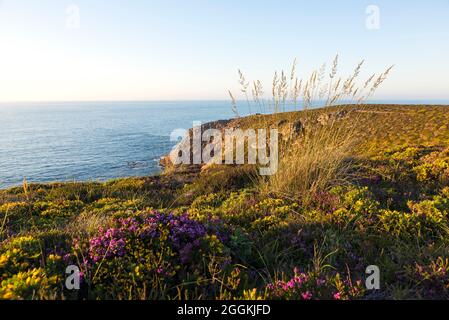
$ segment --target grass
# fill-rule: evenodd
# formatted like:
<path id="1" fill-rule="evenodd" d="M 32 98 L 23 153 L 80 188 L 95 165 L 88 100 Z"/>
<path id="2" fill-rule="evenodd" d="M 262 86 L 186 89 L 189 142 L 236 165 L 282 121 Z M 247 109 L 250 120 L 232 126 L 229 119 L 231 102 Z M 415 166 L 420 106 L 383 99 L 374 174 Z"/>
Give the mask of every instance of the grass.
<path id="1" fill-rule="evenodd" d="M 103 183 L 86 182 L 35 184 L 24 182 L 23 186 L 0 191 L 0 298 L 7 299 L 254 299 L 395 299 L 440 299 L 449 297 L 449 275 L 445 267 L 449 254 L 449 130 L 446 125 L 449 119 L 449 109 L 445 106 L 345 106 L 314 110 L 253 116 L 232 120 L 227 126 L 243 128 L 258 126 L 278 127 L 283 138 L 283 147 L 289 147 L 292 139 L 306 146 L 301 152 L 286 156 L 279 176 L 261 182 L 254 178 L 255 167 L 211 166 L 202 170 L 191 170 L 185 167 L 173 168 L 156 177 L 119 179 Z M 76 292 L 64 291 L 65 269 L 71 263 L 84 271 L 83 290 Z M 381 269 L 381 291 L 373 292 L 364 290 L 365 267 L 375 264 Z M 292 134 L 298 121 L 306 123 L 310 131 L 318 138 Z M 329 120 L 324 127 L 318 119 L 331 118 L 342 110 L 348 111 L 336 121 Z M 318 141 L 324 141 L 326 147 L 313 145 Z"/>
<path id="2" fill-rule="evenodd" d="M 252 101 L 249 100 L 248 93 L 250 85 L 242 71 L 238 70 L 240 86 L 247 102 L 250 114 L 252 109 L 258 108 L 261 112 L 273 111 L 273 117 L 279 124 L 283 122 L 279 112 L 285 111 L 287 103 L 303 109 L 302 118 L 293 122 L 292 118 L 288 119 L 288 123 L 294 123 L 293 131 L 281 149 L 279 169 L 276 174 L 267 179 L 263 177 L 259 179 L 259 189 L 265 194 L 273 194 L 298 200 L 299 198 L 305 205 L 310 199 L 309 195 L 328 190 L 333 186 L 344 183 L 350 178 L 352 149 L 356 143 L 357 138 L 355 128 L 367 125 L 361 121 L 360 112 L 364 111 L 363 104 L 366 99 L 370 98 L 387 78 L 393 66 L 378 75 L 374 74 L 364 81 L 359 81 L 364 61 L 357 64 L 353 72 L 346 78 L 338 74 L 339 56 L 336 55 L 328 72 L 325 63 L 304 80 L 298 78 L 298 61 L 294 60 L 289 76 L 283 71 L 274 73 L 270 99 L 264 98 L 263 86 L 260 80 L 252 81 Z M 327 111 L 329 107 L 337 105 L 344 99 L 359 107 L 350 117 L 351 124 L 344 121 L 352 107 L 346 108 L 340 105 L 332 114 Z M 234 95 L 230 92 L 234 113 L 238 116 L 238 109 Z M 313 113 L 309 112 L 310 107 L 324 107 Z M 273 128 L 267 123 L 262 123 L 262 128 Z"/>
<path id="3" fill-rule="evenodd" d="M 237 118 L 221 124 L 222 128 L 278 128 L 281 138 L 279 171 L 271 177 L 258 177 L 258 166 L 167 166 L 164 174 L 154 177 L 118 179 L 104 183 L 84 182 L 44 184 L 29 184 L 25 179 L 22 186 L 0 191 L 0 299 L 372 299 L 449 298 L 449 274 L 447 270 L 449 255 L 449 109 L 444 106 L 413 106 L 367 105 L 363 104 L 386 79 L 392 68 L 360 82 L 363 60 L 347 78 L 338 75 L 338 55 L 327 70 L 325 64 L 304 79 L 299 79 L 296 60 L 289 73 L 283 71 L 274 73 L 270 99 L 266 99 L 262 82 L 258 80 L 250 82 L 239 69 L 239 81 L 249 112 L 272 113 L 264 115 L 257 114 L 241 118 L 234 93 L 230 92 L 233 110 Z M 381 270 L 382 290 L 373 293 L 364 289 L 365 268 L 376 264 Z M 64 288 L 65 270 L 68 265 L 76 265 L 83 273 L 81 291 L 69 291 Z M 285 112 L 287 103 L 297 106 L 302 111 Z M 348 106 L 341 103 L 348 100 L 354 102 Z M 314 109 L 320 100 L 322 108 Z"/>
<path id="4" fill-rule="evenodd" d="M 302 199 L 304 203 L 310 200 L 308 195 L 323 191 L 329 190 L 332 186 L 344 183 L 351 169 L 350 153 L 354 142 L 350 134 L 345 131 L 324 127 L 320 127 L 315 129 L 313 133 L 307 133 L 302 136 L 300 140 L 290 145 L 282 155 L 279 166 L 278 172 L 273 176 L 267 179 L 261 179 L 260 184 L 261 191 L 265 194 L 274 194 L 295 199 Z"/>

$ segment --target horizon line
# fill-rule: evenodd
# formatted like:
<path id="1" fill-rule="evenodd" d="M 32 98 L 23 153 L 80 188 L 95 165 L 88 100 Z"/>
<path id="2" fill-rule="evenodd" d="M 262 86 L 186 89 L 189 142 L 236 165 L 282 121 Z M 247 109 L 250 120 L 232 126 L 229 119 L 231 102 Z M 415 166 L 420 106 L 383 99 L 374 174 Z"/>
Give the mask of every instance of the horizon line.
<path id="1" fill-rule="evenodd" d="M 129 102 L 134 103 L 157 102 L 229 102 L 233 102 L 229 99 L 205 99 L 200 98 L 196 99 L 130 99 L 108 100 L 109 99 L 81 100 L 9 100 L 1 101 L 0 99 L 0 104 L 6 104 L 11 103 L 15 104 L 26 103 L 90 103 L 122 103 Z M 434 101 L 445 101 L 449 102 L 449 97 L 447 98 L 433 98 L 429 99 L 417 98 L 385 98 L 373 99 L 365 102 L 368 104 L 371 103 L 387 101 L 398 102 L 402 101 L 405 102 L 419 101 L 423 102 L 427 101 L 431 102 Z M 244 99 L 239 99 L 235 101 L 242 102 L 248 102 Z M 272 99 L 266 99 L 267 101 Z M 302 100 L 298 100 L 299 103 Z M 287 102 L 288 105 L 291 102 Z"/>

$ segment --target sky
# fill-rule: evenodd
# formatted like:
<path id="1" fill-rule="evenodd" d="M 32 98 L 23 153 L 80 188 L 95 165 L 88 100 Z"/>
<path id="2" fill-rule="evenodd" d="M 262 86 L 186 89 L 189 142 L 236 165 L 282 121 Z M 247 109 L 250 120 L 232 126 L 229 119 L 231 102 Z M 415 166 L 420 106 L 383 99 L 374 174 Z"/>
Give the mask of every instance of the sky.
<path id="1" fill-rule="evenodd" d="M 341 75 L 347 75 L 362 58 L 366 60 L 363 76 L 382 71 L 394 63 L 394 70 L 377 94 L 376 99 L 449 99 L 449 0 L 414 1 L 410 0 L 347 0 L 343 1 L 327 0 L 119 0 L 0 0 L 0 101 L 161 100 L 185 100 L 228 99 L 228 89 L 238 91 L 238 68 L 242 69 L 249 79 L 260 79 L 269 87 L 274 70 L 289 69 L 294 58 L 298 58 L 300 74 L 307 75 L 324 62 L 330 62 L 339 53 Z"/>

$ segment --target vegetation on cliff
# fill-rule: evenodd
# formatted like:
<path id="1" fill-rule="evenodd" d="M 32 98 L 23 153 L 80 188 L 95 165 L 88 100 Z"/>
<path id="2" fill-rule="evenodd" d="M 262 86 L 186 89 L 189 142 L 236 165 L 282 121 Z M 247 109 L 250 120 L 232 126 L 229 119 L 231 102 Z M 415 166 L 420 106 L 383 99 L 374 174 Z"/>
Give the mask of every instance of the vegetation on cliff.
<path id="1" fill-rule="evenodd" d="M 122 179 L 106 182 L 83 182 L 44 184 L 27 184 L 0 192 L 0 299 L 204 299 L 292 299 L 449 298 L 449 218 L 449 109 L 445 106 L 366 106 L 337 107 L 272 115 L 258 115 L 233 120 L 226 125 L 241 128 L 262 125 L 279 129 L 284 150 L 279 173 L 271 178 L 258 178 L 254 166 L 171 167 L 161 176 Z M 302 181 L 303 175 L 321 174 L 293 162 L 295 158 L 286 156 L 285 149 L 293 143 L 305 143 L 308 130 L 321 130 L 331 124 L 351 132 L 351 144 L 338 142 L 345 134 L 333 138 L 327 146 L 339 151 L 338 162 L 332 152 L 322 152 L 320 157 L 309 160 L 316 166 L 336 170 L 319 184 Z M 376 264 L 381 270 L 381 291 L 367 291 L 364 286 L 365 268 Z M 75 264 L 82 272 L 82 290 L 73 292 L 65 289 L 66 268 Z"/>

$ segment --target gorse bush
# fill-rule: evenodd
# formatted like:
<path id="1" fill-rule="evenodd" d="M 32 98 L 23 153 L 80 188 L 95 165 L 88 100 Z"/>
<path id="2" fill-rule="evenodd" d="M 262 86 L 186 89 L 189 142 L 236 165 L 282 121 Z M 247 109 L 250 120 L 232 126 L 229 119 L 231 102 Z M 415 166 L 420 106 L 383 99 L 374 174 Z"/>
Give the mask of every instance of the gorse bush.
<path id="1" fill-rule="evenodd" d="M 0 252 L 0 298 L 7 299 L 55 299 L 61 297 L 62 282 L 64 273 L 62 264 L 55 268 L 55 263 L 59 260 L 60 256 L 52 254 L 47 255 L 45 263 L 43 260 L 45 248 L 45 242 L 38 238 L 30 236 L 26 236 L 13 239 L 4 246 Z"/>

